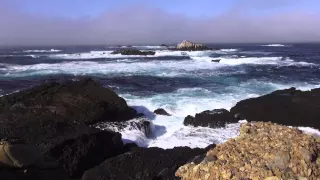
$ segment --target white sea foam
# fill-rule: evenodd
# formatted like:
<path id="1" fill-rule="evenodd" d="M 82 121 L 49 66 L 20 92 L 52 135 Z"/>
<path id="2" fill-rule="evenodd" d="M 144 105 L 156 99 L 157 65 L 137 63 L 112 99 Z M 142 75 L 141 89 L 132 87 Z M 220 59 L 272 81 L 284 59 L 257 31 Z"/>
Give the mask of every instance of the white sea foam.
<path id="1" fill-rule="evenodd" d="M 183 54 L 182 51 L 159 50 L 155 50 L 155 55 L 146 55 L 148 56 L 140 55 L 128 55 L 114 54 L 110 54 L 114 51 L 94 51 L 82 53 L 66 54 L 55 54 L 48 56 L 52 58 L 67 59 L 88 59 L 107 58 L 130 58 L 149 57 L 157 57 L 174 56 L 189 56 L 193 57 L 200 56 L 207 56 L 214 52 L 212 51 L 198 51 L 186 52 L 185 51 L 186 55 Z"/>
<path id="2" fill-rule="evenodd" d="M 239 50 L 237 49 L 221 49 L 218 51 L 227 52 L 235 52 Z"/>
<path id="3" fill-rule="evenodd" d="M 61 52 L 62 50 L 55 49 L 51 49 L 49 50 L 25 50 L 22 52 L 29 53 L 33 53 L 31 52 L 37 53 L 52 52 Z"/>
<path id="4" fill-rule="evenodd" d="M 132 46 L 132 47 L 140 49 L 140 48 L 143 49 L 165 49 L 168 47 L 162 46 Z"/>
<path id="5" fill-rule="evenodd" d="M 287 47 L 291 45 L 276 44 L 269 44 L 267 45 L 262 45 L 260 46 L 273 47 Z"/>
<path id="6" fill-rule="evenodd" d="M 164 108 L 171 116 L 156 115 L 153 121 L 153 124 L 158 127 L 162 127 L 159 132 L 155 129 L 156 138 L 152 139 L 145 138 L 139 134 L 135 135 L 134 133 L 126 132 L 121 132 L 125 134 L 130 134 L 125 136 L 133 141 L 138 140 L 138 144 L 148 144 L 148 147 L 172 148 L 178 146 L 200 147 L 202 148 L 214 143 L 222 143 L 229 139 L 238 136 L 239 132 L 240 123 L 244 123 L 247 121 L 240 121 L 239 123 L 231 124 L 224 128 L 216 128 L 216 129 L 201 127 L 184 126 L 183 123 L 184 118 L 188 115 L 194 115 L 205 110 L 210 110 L 220 108 L 231 109 L 238 101 L 249 98 L 256 97 L 265 93 L 271 92 L 278 89 L 289 88 L 291 85 L 280 84 L 256 81 L 257 80 L 251 80 L 236 86 L 231 86 L 227 88 L 225 93 L 216 93 L 204 88 L 183 88 L 170 93 L 160 94 L 143 98 L 127 94 L 121 94 L 129 104 L 138 110 L 138 112 L 144 113 L 151 118 L 153 114 L 152 111 L 158 108 Z M 314 88 L 320 87 L 319 85 L 308 85 L 304 83 L 293 83 L 292 85 L 302 90 L 308 90 Z M 311 129 L 303 129 L 317 135 L 318 132 Z"/>
<path id="7" fill-rule="evenodd" d="M 309 127 L 299 127 L 297 128 L 307 134 L 310 134 L 315 136 L 319 136 L 320 138 L 320 131 L 317 129 L 316 129 Z"/>
<path id="8" fill-rule="evenodd" d="M 59 74 L 61 73 L 66 74 L 80 75 L 103 74 L 118 74 L 120 73 L 128 75 L 147 75 L 170 76 L 190 76 L 190 72 L 198 70 L 208 70 L 208 75 L 221 74 L 219 70 L 220 68 L 228 66 L 236 66 L 244 64 L 264 65 L 287 66 L 316 66 L 316 64 L 304 62 L 297 62 L 289 59 L 283 60 L 279 57 L 265 57 L 235 58 L 213 58 L 206 56 L 202 56 L 195 54 L 198 52 L 192 52 L 194 53 L 190 60 L 183 60 L 179 61 L 173 60 L 172 61 L 168 60 L 164 61 L 158 60 L 143 61 L 136 59 L 119 59 L 116 61 L 101 61 L 97 62 L 89 61 L 67 61 L 60 63 L 56 63 L 52 64 L 48 63 L 35 64 L 31 65 L 8 65 L 7 70 L 8 72 L 6 76 L 10 76 L 19 77 L 29 75 L 36 75 Z M 210 61 L 213 59 L 220 59 L 220 63 L 214 63 Z M 128 62 L 136 62 L 132 63 L 128 64 Z"/>

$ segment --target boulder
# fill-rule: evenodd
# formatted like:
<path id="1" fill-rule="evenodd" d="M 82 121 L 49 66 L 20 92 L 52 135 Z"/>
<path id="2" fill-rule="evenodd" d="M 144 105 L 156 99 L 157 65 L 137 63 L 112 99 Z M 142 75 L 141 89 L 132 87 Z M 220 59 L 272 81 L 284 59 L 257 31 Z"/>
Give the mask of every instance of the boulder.
<path id="1" fill-rule="evenodd" d="M 108 159 L 98 166 L 94 168 L 89 170 L 83 175 L 82 180 L 126 180 L 130 179 L 149 180 L 164 180 L 168 179 L 172 180 L 178 178 L 175 178 L 174 173 L 178 167 L 185 163 L 192 157 L 199 155 L 202 155 L 208 150 L 204 149 L 192 149 L 188 147 L 177 147 L 173 149 L 168 149 L 166 150 L 158 148 L 135 148 L 131 151 L 113 158 Z"/>
<path id="2" fill-rule="evenodd" d="M 135 110 L 127 106 L 126 101 L 110 90 L 105 88 L 98 83 L 90 79 L 86 79 L 79 81 L 72 81 L 64 83 L 49 83 L 8 95 L 4 96 L 0 98 L 0 138 L 13 137 L 17 138 L 31 145 L 35 145 L 41 150 L 39 154 L 46 158 L 52 158 L 58 162 L 61 167 L 72 177 L 81 177 L 84 171 L 97 165 L 107 158 L 123 153 L 125 150 L 119 133 L 102 131 L 91 127 L 97 123 L 106 122 L 124 122 L 137 116 L 137 114 Z M 14 163 L 20 167 L 28 161 L 20 161 L 24 163 Z"/>
<path id="3" fill-rule="evenodd" d="M 196 114 L 196 116 L 195 117 L 188 115 L 184 120 L 184 125 L 191 125 L 195 127 L 201 126 L 204 127 L 209 127 L 213 128 L 224 127 L 226 124 L 231 123 L 236 123 L 239 121 L 238 120 L 234 118 L 234 117 L 228 110 L 224 109 L 214 109 L 216 110 L 209 111 L 209 110 Z"/>
<path id="4" fill-rule="evenodd" d="M 160 44 L 160 46 L 165 47 L 170 47 L 168 45 L 164 44 Z"/>
<path id="5" fill-rule="evenodd" d="M 179 44 L 178 44 L 176 48 L 179 50 L 188 51 L 194 51 L 205 50 L 209 50 L 211 49 L 206 46 L 207 45 L 201 44 L 196 44 L 192 42 L 184 40 L 184 41 Z"/>
<path id="6" fill-rule="evenodd" d="M 125 100 L 112 91 L 103 87 L 98 83 L 90 79 L 78 81 L 72 81 L 64 83 L 51 83 L 45 84 L 16 93 L 4 96 L 0 98 L 0 121 L 1 125 L 0 134 L 0 138 L 11 137 L 17 137 L 31 144 L 36 144 L 40 147 L 42 151 L 46 151 L 57 144 L 65 140 L 90 131 L 87 125 L 91 125 L 98 122 L 113 121 L 119 122 L 128 120 L 136 116 L 136 111 L 128 106 Z"/>
<path id="7" fill-rule="evenodd" d="M 106 159 L 112 157 L 116 156 L 124 152 L 124 146 L 121 138 L 121 134 L 110 131 L 93 130 L 93 131 L 87 134 L 84 134 L 76 138 L 67 140 L 62 143 L 57 145 L 50 150 L 50 156 L 55 158 L 68 174 L 72 177 L 80 177 L 88 169 L 98 165 Z"/>
<path id="8" fill-rule="evenodd" d="M 241 119 L 245 119 L 249 121 L 254 121 L 258 120 L 261 121 L 266 122 L 270 121 L 276 123 L 293 126 L 300 126 L 311 127 L 315 128 L 320 129 L 320 113 L 319 109 L 320 105 L 320 88 L 309 91 L 302 91 L 291 88 L 292 89 L 279 90 L 263 96 L 249 99 L 238 102 L 231 110 L 231 114 L 240 114 Z"/>
<path id="9" fill-rule="evenodd" d="M 212 62 L 216 62 L 218 63 L 222 60 L 220 59 L 214 59 L 212 60 L 210 61 Z"/>
<path id="10" fill-rule="evenodd" d="M 246 123 L 241 125 L 240 136 L 234 139 L 229 140 L 223 144 L 220 144 L 207 152 L 203 160 L 191 162 L 179 168 L 175 174 L 183 180 L 206 179 L 282 179 L 319 179 L 320 175 L 320 164 L 317 164 L 316 160 L 320 155 L 320 139 L 303 133 L 297 129 L 272 123 L 258 122 Z"/>
<path id="11" fill-rule="evenodd" d="M 153 51 L 142 51 L 135 49 L 122 49 L 114 51 L 110 54 L 114 54 L 129 55 L 155 55 L 155 52 Z"/>
<path id="12" fill-rule="evenodd" d="M 154 113 L 159 115 L 172 116 L 163 109 L 161 108 L 157 109 L 154 111 Z"/>

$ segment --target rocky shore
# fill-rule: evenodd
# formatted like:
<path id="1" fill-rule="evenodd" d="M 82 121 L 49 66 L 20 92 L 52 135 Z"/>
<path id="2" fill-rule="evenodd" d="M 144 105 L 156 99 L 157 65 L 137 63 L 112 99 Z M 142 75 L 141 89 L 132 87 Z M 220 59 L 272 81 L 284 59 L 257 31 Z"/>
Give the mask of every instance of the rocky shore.
<path id="1" fill-rule="evenodd" d="M 320 139 L 303 133 L 297 129 L 270 123 L 256 122 L 251 123 L 246 123 L 241 126 L 239 138 L 231 139 L 225 143 L 217 146 L 209 151 L 201 162 L 192 162 L 180 167 L 176 174 L 184 180 L 204 179 L 221 179 L 230 180 L 247 179 L 258 180 L 262 179 L 269 180 L 294 179 L 306 179 L 315 180 L 320 178 Z"/>
<path id="2" fill-rule="evenodd" d="M 229 111 L 224 109 L 209 110 L 186 118 L 183 124 L 193 126 L 201 126 L 215 128 L 244 119 L 251 121 L 263 121 L 256 123 L 249 123 L 242 126 L 240 137 L 217 146 L 213 144 L 204 149 L 192 149 L 188 147 L 180 147 L 165 150 L 158 148 L 142 148 L 133 143 L 123 144 L 122 135 L 115 130 L 130 127 L 143 131 L 146 135 L 151 134 L 152 121 L 128 106 L 125 100 L 112 91 L 91 79 L 84 79 L 79 81 L 70 81 L 62 83 L 48 83 L 5 96 L 0 97 L 0 179 L 12 180 L 39 179 L 51 180 L 55 179 L 112 180 L 139 179 L 146 180 L 187 179 L 198 178 L 202 179 L 214 177 L 241 179 L 242 177 L 251 179 L 272 177 L 285 178 L 305 177 L 311 179 L 319 179 L 319 139 L 302 133 L 296 129 L 266 122 L 271 122 L 285 125 L 308 126 L 320 129 L 319 121 L 320 117 L 319 105 L 320 99 L 320 88 L 305 92 L 293 89 L 281 90 L 256 98 L 241 101 Z M 158 109 L 153 113 L 163 115 L 171 115 L 163 109 Z M 234 171 L 239 165 L 242 171 Z M 36 157 L 33 152 L 39 152 Z M 222 171 L 212 170 L 217 168 Z M 283 153 L 278 156 L 276 153 Z"/>

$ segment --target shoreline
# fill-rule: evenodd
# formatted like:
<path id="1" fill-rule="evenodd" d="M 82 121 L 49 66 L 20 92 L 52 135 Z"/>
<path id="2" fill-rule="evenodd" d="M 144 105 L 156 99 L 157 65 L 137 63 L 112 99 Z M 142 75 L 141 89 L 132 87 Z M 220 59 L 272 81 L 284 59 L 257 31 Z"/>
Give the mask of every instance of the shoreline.
<path id="1" fill-rule="evenodd" d="M 0 121 L 3 126 L 0 133 L 1 139 L 5 138 L 16 137 L 28 144 L 33 145 L 39 148 L 43 157 L 55 159 L 61 169 L 62 174 L 66 173 L 65 177 L 82 178 L 82 180 L 92 180 L 97 174 L 101 174 L 122 177 L 123 173 L 116 170 L 106 172 L 105 168 L 111 167 L 115 163 L 119 165 L 129 160 L 137 161 L 148 173 L 143 175 L 140 179 L 150 179 L 160 177 L 168 177 L 172 178 L 179 167 L 190 161 L 192 157 L 202 156 L 210 149 L 214 148 L 217 144 L 223 144 L 231 138 L 237 138 L 238 134 L 231 137 L 227 136 L 221 143 L 214 142 L 210 138 L 211 144 L 202 144 L 202 148 L 191 148 L 184 145 L 180 147 L 172 146 L 175 148 L 140 147 L 133 141 L 127 138 L 127 143 L 123 140 L 124 136 L 119 132 L 126 130 L 132 133 L 140 132 L 148 139 L 158 138 L 166 132 L 166 127 L 154 123 L 153 119 L 138 112 L 128 105 L 125 99 L 119 96 L 114 92 L 91 79 L 84 79 L 77 81 L 68 81 L 61 83 L 51 82 L 0 97 Z M 299 126 L 314 124 L 315 128 L 320 126 L 315 119 L 320 115 L 315 109 L 320 96 L 320 89 L 313 89 L 309 91 L 302 91 L 291 88 L 283 90 L 278 90 L 265 95 L 240 101 L 229 110 L 218 110 L 206 111 L 196 114 L 188 127 L 192 129 L 190 138 L 193 142 L 201 140 L 194 129 L 199 129 L 201 133 L 206 128 L 211 134 L 218 128 L 222 129 L 234 123 L 238 123 L 237 127 L 232 128 L 237 134 L 240 130 L 240 124 L 246 124 L 244 120 L 268 122 L 271 118 L 276 123 Z M 178 135 L 183 138 L 187 137 L 182 130 L 177 130 Z M 101 123 L 106 128 L 95 129 L 96 123 Z M 304 121 L 300 121 L 296 113 L 304 115 Z M 318 133 L 317 129 L 303 128 L 308 132 L 312 131 Z M 130 170 L 126 173 L 137 173 L 141 170 Z M 53 169 L 47 169 L 48 173 L 58 168 L 55 165 Z M 282 113 L 288 107 L 290 114 Z M 164 161 L 161 156 L 168 157 Z M 162 133 L 155 134 L 155 130 Z M 298 108 L 299 112 L 293 111 Z M 157 164 L 159 160 L 163 163 Z M 263 109 L 268 109 L 267 113 Z M 163 116 L 153 114 L 153 116 Z M 149 159 L 153 157 L 154 161 Z M 41 172 L 35 171 L 36 174 Z"/>

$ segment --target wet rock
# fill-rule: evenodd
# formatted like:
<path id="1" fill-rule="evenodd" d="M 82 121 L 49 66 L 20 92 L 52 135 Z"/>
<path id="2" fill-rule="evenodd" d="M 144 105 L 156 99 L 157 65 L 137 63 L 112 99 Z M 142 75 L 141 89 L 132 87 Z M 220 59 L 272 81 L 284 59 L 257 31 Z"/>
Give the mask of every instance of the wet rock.
<path id="1" fill-rule="evenodd" d="M 82 180 L 126 180 L 130 179 L 135 180 L 165 180 L 169 179 L 171 180 L 178 179 L 173 175 L 177 168 L 188 161 L 190 157 L 196 156 L 200 154 L 203 154 L 207 151 L 204 149 L 193 149 L 186 147 L 175 147 L 177 148 L 164 150 L 159 148 L 134 148 L 132 151 L 107 160 L 98 166 L 92 169 L 87 171 L 82 178 Z"/>
<path id="2" fill-rule="evenodd" d="M 226 143 L 217 145 L 216 147 L 208 151 L 202 162 L 196 161 L 187 164 L 179 168 L 175 174 L 183 180 L 204 179 L 291 179 L 319 179 L 320 175 L 320 165 L 316 163 L 316 159 L 320 156 L 320 141 L 313 136 L 302 133 L 300 130 L 283 126 L 277 124 L 261 122 L 243 123 L 240 130 L 240 136 L 234 139 L 230 139 Z"/>
<path id="3" fill-rule="evenodd" d="M 160 46 L 165 47 L 170 47 L 168 45 L 164 44 L 160 44 Z"/>
<path id="4" fill-rule="evenodd" d="M 114 51 L 110 54 L 114 54 L 129 55 L 155 55 L 155 52 L 153 51 L 142 51 L 135 49 L 122 49 Z"/>
<path id="5" fill-rule="evenodd" d="M 92 125 L 103 122 L 124 122 L 138 115 L 135 110 L 127 106 L 126 101 L 110 90 L 105 88 L 98 83 L 90 79 L 84 79 L 80 81 L 71 81 L 63 83 L 48 83 L 19 92 L 4 96 L 0 98 L 0 138 L 14 137 L 23 141 L 28 144 L 37 146 L 41 152 L 38 154 L 45 158 L 51 158 L 59 163 L 59 167 L 63 167 L 66 172 L 71 176 L 80 177 L 84 171 L 98 164 L 107 158 L 117 155 L 124 152 L 120 133 L 106 132 L 90 127 Z"/>
<path id="6" fill-rule="evenodd" d="M 161 108 L 157 109 L 154 111 L 154 113 L 159 115 L 172 116 L 163 109 Z"/>
<path id="7" fill-rule="evenodd" d="M 116 156 L 124 152 L 124 146 L 121 138 L 121 134 L 110 131 L 93 130 L 93 131 L 87 134 L 84 134 L 74 139 L 70 139 L 56 146 L 50 150 L 50 156 L 55 158 L 68 174 L 72 177 L 79 177 L 88 169 L 98 165 L 106 159 L 112 157 Z"/>
<path id="8" fill-rule="evenodd" d="M 204 127 L 212 127 L 210 128 L 224 127 L 226 124 L 231 123 L 235 123 L 239 121 L 235 119 L 234 119 L 233 115 L 227 110 L 223 109 L 214 109 L 216 110 L 209 111 L 205 111 L 198 114 L 197 113 L 195 117 L 190 116 L 190 115 L 186 117 L 184 121 L 184 125 L 191 125 L 195 127 L 201 126 Z"/>
<path id="9" fill-rule="evenodd" d="M 266 122 L 270 121 L 284 125 L 297 126 L 311 127 L 315 128 L 320 129 L 320 113 L 319 109 L 320 95 L 320 88 L 309 91 L 302 91 L 291 88 L 292 89 L 279 90 L 263 96 L 249 99 L 238 102 L 230 111 L 234 114 L 241 114 L 241 119 L 245 119 L 249 121 L 255 121 L 257 120 Z"/>
<path id="10" fill-rule="evenodd" d="M 79 81 L 71 81 L 63 83 L 50 83 L 42 85 L 16 93 L 11 94 L 0 98 L 0 121 L 1 125 L 0 134 L 0 138 L 11 137 L 17 137 L 31 144 L 37 144 L 44 153 L 64 140 L 69 139 L 90 131 L 87 126 L 98 122 L 113 121 L 121 122 L 132 118 L 136 116 L 136 111 L 128 106 L 125 100 L 112 91 L 103 87 L 98 83 L 90 79 L 86 79 Z"/>
<path id="11" fill-rule="evenodd" d="M 210 61 L 213 62 L 219 63 L 221 60 L 222 59 L 214 59 Z"/>
<path id="12" fill-rule="evenodd" d="M 136 130 L 141 131 L 143 132 L 146 137 L 149 137 L 152 133 L 152 129 L 153 123 L 149 120 L 143 117 L 141 118 L 139 118 L 123 122 L 108 122 L 96 124 L 95 127 L 100 128 L 98 129 L 108 130 L 116 132 L 120 132 L 125 130 L 130 131 Z"/>

